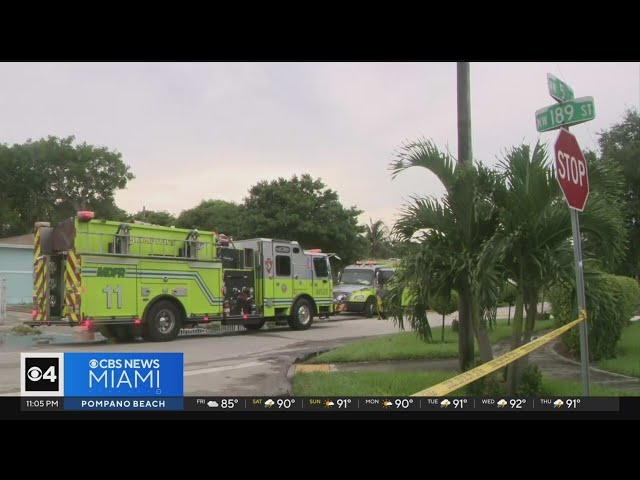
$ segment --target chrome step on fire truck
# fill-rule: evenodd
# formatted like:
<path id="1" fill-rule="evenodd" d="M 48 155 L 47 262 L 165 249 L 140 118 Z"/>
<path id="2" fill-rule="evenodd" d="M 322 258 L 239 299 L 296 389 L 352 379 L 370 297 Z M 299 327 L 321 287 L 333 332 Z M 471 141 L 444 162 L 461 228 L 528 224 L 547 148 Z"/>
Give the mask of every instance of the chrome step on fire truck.
<path id="1" fill-rule="evenodd" d="M 315 250 L 305 250 L 295 241 L 260 238 L 236 241 L 215 233 L 138 223 L 125 223 L 94 219 L 92 212 L 83 211 L 54 227 L 45 222 L 36 223 L 34 241 L 34 302 L 31 325 L 62 324 L 97 330 L 111 338 L 125 341 L 140 336 L 149 341 L 166 341 L 174 339 L 181 329 L 217 321 L 224 325 L 241 325 L 250 330 L 260 329 L 268 321 L 287 323 L 294 331 L 311 328 L 314 317 L 327 317 L 333 314 L 333 282 L 328 254 Z"/>

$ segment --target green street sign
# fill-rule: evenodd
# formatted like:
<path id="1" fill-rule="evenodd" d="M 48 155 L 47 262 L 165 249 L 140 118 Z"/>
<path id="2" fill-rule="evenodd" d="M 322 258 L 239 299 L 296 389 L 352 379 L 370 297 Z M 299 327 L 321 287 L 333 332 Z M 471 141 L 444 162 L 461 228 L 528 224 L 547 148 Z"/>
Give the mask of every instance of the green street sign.
<path id="1" fill-rule="evenodd" d="M 550 96 L 559 102 L 563 102 L 575 99 L 574 98 L 574 93 L 572 88 L 564 82 L 559 79 L 551 74 L 547 74 L 548 89 Z"/>
<path id="2" fill-rule="evenodd" d="M 538 110 L 535 114 L 537 131 L 544 132 L 560 128 L 564 126 L 567 127 L 589 121 L 595 119 L 595 107 L 593 97 L 580 97 L 580 98 L 560 103 Z"/>

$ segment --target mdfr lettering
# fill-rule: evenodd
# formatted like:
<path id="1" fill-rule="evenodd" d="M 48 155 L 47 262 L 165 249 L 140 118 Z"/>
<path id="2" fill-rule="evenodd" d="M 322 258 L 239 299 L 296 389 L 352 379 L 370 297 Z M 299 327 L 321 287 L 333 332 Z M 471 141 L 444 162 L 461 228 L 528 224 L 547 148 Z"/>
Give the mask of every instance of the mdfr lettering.
<path id="1" fill-rule="evenodd" d="M 98 267 L 97 272 L 97 277 L 109 277 L 124 278 L 126 273 L 125 268 L 102 267 Z"/>

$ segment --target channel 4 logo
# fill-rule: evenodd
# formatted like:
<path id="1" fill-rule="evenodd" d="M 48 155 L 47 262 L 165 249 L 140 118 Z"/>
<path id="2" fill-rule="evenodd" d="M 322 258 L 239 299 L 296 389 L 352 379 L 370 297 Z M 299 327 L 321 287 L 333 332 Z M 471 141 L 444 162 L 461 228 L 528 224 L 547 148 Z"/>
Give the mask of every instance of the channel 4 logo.
<path id="1" fill-rule="evenodd" d="M 64 396 L 64 353 L 21 353 L 21 396 Z"/>

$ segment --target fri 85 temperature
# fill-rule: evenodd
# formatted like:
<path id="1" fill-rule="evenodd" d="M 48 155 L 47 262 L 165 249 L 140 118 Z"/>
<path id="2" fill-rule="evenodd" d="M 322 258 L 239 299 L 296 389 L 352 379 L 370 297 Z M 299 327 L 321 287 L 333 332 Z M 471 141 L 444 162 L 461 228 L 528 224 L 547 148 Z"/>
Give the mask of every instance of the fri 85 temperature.
<path id="1" fill-rule="evenodd" d="M 226 409 L 231 409 L 235 407 L 238 403 L 238 399 L 222 399 L 221 402 L 221 408 Z"/>

